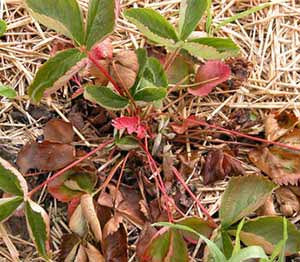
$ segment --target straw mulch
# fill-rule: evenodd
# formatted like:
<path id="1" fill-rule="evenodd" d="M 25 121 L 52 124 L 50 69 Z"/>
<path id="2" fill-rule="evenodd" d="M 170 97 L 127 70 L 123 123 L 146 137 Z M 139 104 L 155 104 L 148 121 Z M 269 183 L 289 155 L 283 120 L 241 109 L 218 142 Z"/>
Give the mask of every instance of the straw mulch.
<path id="1" fill-rule="evenodd" d="M 253 71 L 248 82 L 244 83 L 238 90 L 230 90 L 224 91 L 217 89 L 207 97 L 197 99 L 188 96 L 178 101 L 174 97 L 169 98 L 172 105 L 168 108 L 169 112 L 177 112 L 183 116 L 187 116 L 192 113 L 196 113 L 200 116 L 217 122 L 221 125 L 229 121 L 229 116 L 239 110 L 249 109 L 262 119 L 266 113 L 272 110 L 280 110 L 291 109 L 300 118 L 300 3 L 296 0 L 286 0 L 265 9 L 224 27 L 218 32 L 218 36 L 230 36 L 241 48 L 241 56 L 253 63 Z M 20 97 L 16 100 L 12 101 L 1 98 L 0 103 L 0 154 L 13 162 L 22 145 L 29 141 L 34 140 L 42 134 L 41 128 L 47 120 L 54 116 L 66 119 L 66 112 L 70 107 L 71 102 L 67 87 L 50 99 L 44 99 L 41 105 L 44 109 L 43 117 L 38 120 L 32 115 L 33 111 L 27 96 L 26 91 L 38 68 L 51 54 L 51 47 L 58 42 L 68 43 L 69 41 L 35 22 L 24 9 L 20 0 L 0 0 L 0 17 L 8 22 L 8 31 L 5 35 L 5 41 L 0 40 L 0 83 L 5 84 L 10 84 L 18 93 Z M 0 227 L 0 261 L 40 261 L 31 242 L 21 240 L 27 237 L 22 226 L 12 227 L 13 223 L 21 223 L 22 219 L 15 218 L 13 222 L 8 225 Z M 121 16 L 113 39 L 116 52 L 123 48 L 129 49 L 146 46 L 146 40 Z M 220 182 L 211 187 L 205 187 L 199 183 L 199 168 L 195 168 L 189 179 L 188 183 L 196 183 L 200 199 L 207 207 L 212 215 L 216 212 L 219 204 L 220 196 L 226 186 L 226 182 Z M 153 8 L 159 11 L 173 23 L 177 23 L 180 0 L 167 0 L 163 1 L 149 0 L 121 0 L 122 8 L 136 6 Z M 221 0 L 213 2 L 214 24 L 238 12 L 268 1 L 260 0 Z M 52 243 L 54 254 L 58 254 L 62 234 L 68 232 L 66 218 L 64 213 L 55 200 L 51 200 L 46 207 L 52 219 L 51 230 Z M 82 132 L 76 131 L 82 141 L 77 143 L 91 148 L 97 145 L 98 141 L 92 136 L 88 126 Z M 246 153 L 242 150 L 240 159 L 249 173 L 258 171 L 247 160 Z M 205 141 L 198 141 L 199 155 L 213 145 Z M 263 129 L 263 124 L 260 120 L 248 133 L 257 133 Z M 176 153 L 183 151 L 189 152 L 191 145 L 188 139 Z M 43 190 L 38 198 L 42 204 L 48 196 Z M 87 10 L 88 0 L 80 0 L 83 10 Z M 98 156 L 94 156 L 93 160 L 101 164 L 105 161 Z M 199 246 L 197 246 L 190 256 L 195 257 Z M 132 251 L 130 261 L 136 261 Z M 225 144 L 219 143 L 214 146 L 221 148 Z M 298 221 L 300 217 L 295 217 L 294 222 Z M 129 249 L 134 250 L 134 244 Z M 190 261 L 200 261 L 198 258 Z M 212 139 L 208 135 L 207 140 Z"/>

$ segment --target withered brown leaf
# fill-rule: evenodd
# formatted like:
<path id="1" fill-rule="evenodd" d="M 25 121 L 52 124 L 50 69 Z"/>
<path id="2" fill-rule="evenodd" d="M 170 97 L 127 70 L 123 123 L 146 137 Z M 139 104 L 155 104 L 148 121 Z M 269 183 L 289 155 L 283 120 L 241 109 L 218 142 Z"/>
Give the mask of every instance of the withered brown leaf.
<path id="1" fill-rule="evenodd" d="M 279 204 L 282 215 L 289 217 L 299 212 L 300 208 L 300 204 L 298 199 L 296 195 L 287 187 L 279 187 L 275 192 L 275 194 L 277 201 Z"/>
<path id="2" fill-rule="evenodd" d="M 64 120 L 58 119 L 52 119 L 46 124 L 43 130 L 44 134 L 44 140 L 47 141 L 55 143 L 64 143 L 68 144 L 72 143 L 72 142 L 74 138 L 74 133 L 73 128 L 71 123 L 63 121 Z"/>

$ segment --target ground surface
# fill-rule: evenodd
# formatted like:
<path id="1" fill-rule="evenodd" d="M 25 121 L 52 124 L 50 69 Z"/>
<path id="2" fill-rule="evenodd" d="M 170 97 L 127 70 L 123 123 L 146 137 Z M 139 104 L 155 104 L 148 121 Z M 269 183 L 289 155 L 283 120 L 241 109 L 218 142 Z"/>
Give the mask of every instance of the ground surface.
<path id="1" fill-rule="evenodd" d="M 218 34 L 220 36 L 230 36 L 241 48 L 241 56 L 253 63 L 253 70 L 248 81 L 237 90 L 230 90 L 224 91 L 217 89 L 209 96 L 197 99 L 188 96 L 178 103 L 172 98 L 176 102 L 169 108 L 169 112 L 175 111 L 184 116 L 194 113 L 223 125 L 229 122 L 233 114 L 250 110 L 258 117 L 255 124 L 248 128 L 247 133 L 257 134 L 263 130 L 263 117 L 271 110 L 280 110 L 291 109 L 300 118 L 300 99 L 300 3 L 296 0 L 288 0 L 267 8 L 235 23 L 222 28 Z M 66 87 L 55 96 L 42 102 L 40 108 L 31 106 L 26 96 L 26 90 L 39 66 L 48 58 L 55 43 L 68 43 L 68 40 L 45 28 L 33 21 L 18 0 L 5 0 L 0 2 L 0 17 L 8 21 L 8 31 L 0 41 L 0 82 L 12 85 L 21 97 L 16 101 L 0 100 L 0 155 L 13 162 L 21 147 L 30 140 L 36 140 L 42 133 L 41 127 L 52 117 L 66 119 L 71 108 L 70 90 L 76 87 Z M 212 186 L 203 186 L 199 177 L 203 155 L 210 147 L 221 148 L 226 145 L 210 135 L 205 138 L 183 140 L 176 153 L 189 151 L 192 143 L 193 148 L 197 148 L 197 159 L 195 167 L 190 174 L 188 182 L 196 187 L 200 199 L 207 207 L 212 215 L 217 211 L 221 194 L 226 186 L 226 181 L 217 182 Z M 0 240 L 0 261 L 14 261 L 11 254 L 18 250 L 22 261 L 40 261 L 31 243 L 26 241 L 27 237 L 20 218 L 13 218 L 5 229 L 1 229 L 0 234 L 7 234 L 7 241 Z M 67 231 L 65 211 L 58 203 L 43 192 L 39 197 L 39 201 L 44 203 L 45 207 L 52 218 L 51 233 L 54 252 L 58 254 L 61 235 Z M 129 49 L 146 46 L 146 42 L 130 24 L 121 17 L 118 23 L 117 29 L 113 37 L 115 52 L 123 48 Z M 156 1 L 152 0 L 121 0 L 123 9 L 133 6 L 150 7 L 158 10 L 163 14 L 173 23 L 177 22 L 179 0 Z M 214 24 L 242 10 L 250 8 L 266 1 L 227 0 L 213 1 Z M 99 132 L 96 125 L 86 121 L 78 133 L 79 138 L 76 144 L 93 148 L 101 141 L 101 135 L 106 137 L 107 131 Z M 241 147 L 239 157 L 248 173 L 254 173 L 259 171 L 247 160 L 247 151 Z M 92 160 L 100 166 L 105 160 L 96 155 Z M 88 0 L 80 0 L 82 6 L 86 11 Z M 130 261 L 136 261 L 132 251 Z M 300 216 L 295 216 L 292 221 L 297 222 Z M 199 30 L 204 28 L 199 24 Z M 134 229 L 131 233 L 135 237 Z"/>

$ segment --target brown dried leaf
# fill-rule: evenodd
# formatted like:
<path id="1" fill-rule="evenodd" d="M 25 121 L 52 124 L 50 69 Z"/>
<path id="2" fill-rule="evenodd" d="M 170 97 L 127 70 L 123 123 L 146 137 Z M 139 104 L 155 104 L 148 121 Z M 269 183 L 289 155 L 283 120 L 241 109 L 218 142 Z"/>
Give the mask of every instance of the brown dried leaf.
<path id="1" fill-rule="evenodd" d="M 82 206 L 80 205 L 78 205 L 71 217 L 69 223 L 69 227 L 71 230 L 73 232 L 77 234 L 82 237 L 87 233 L 88 229 L 87 223 L 85 218 L 83 214 Z"/>
<path id="2" fill-rule="evenodd" d="M 108 84 L 108 80 L 106 76 L 101 72 L 100 71 L 90 60 L 87 67 L 88 72 L 93 76 L 97 78 L 96 80 L 96 84 L 102 85 L 104 86 Z M 107 71 L 109 71 L 110 59 L 106 59 L 102 60 L 98 60 L 98 63 Z"/>
<path id="3" fill-rule="evenodd" d="M 285 187 L 281 187 L 275 191 L 276 199 L 280 206 L 280 210 L 282 214 L 283 215 L 288 217 L 292 216 L 297 213 L 298 213 L 300 209 L 300 205 L 299 201 L 297 197 L 289 188 Z"/>
<path id="4" fill-rule="evenodd" d="M 90 262 L 105 262 L 105 260 L 103 256 L 98 249 L 89 243 L 87 243 L 87 247 L 85 248 L 89 261 Z"/>
<path id="5" fill-rule="evenodd" d="M 74 134 L 72 124 L 59 119 L 51 119 L 45 126 L 43 130 L 44 132 L 44 137 L 45 141 L 56 143 L 60 143 L 64 144 L 64 143 L 68 144 L 73 142 Z"/>
<path id="6" fill-rule="evenodd" d="M 75 234 L 74 233 L 70 234 L 67 234 L 63 235 L 60 247 L 60 250 L 59 261 L 65 261 L 63 262 L 73 261 L 76 255 L 77 250 L 80 242 L 80 238 Z"/>
<path id="7" fill-rule="evenodd" d="M 107 238 L 109 235 L 113 235 L 116 231 L 117 232 L 123 220 L 123 218 L 120 214 L 116 213 L 105 225 L 103 229 L 103 238 Z"/>
<path id="8" fill-rule="evenodd" d="M 272 195 L 268 197 L 265 202 L 256 212 L 257 215 L 260 216 L 276 216 L 277 214 L 276 210 L 275 209 L 274 203 Z"/>
<path id="9" fill-rule="evenodd" d="M 154 237 L 157 232 L 157 230 L 149 224 L 147 224 L 142 231 L 139 237 L 139 239 L 137 243 L 136 250 L 137 257 L 141 258 L 144 254 L 146 250 L 150 243 L 150 240 Z"/>
<path id="10" fill-rule="evenodd" d="M 240 175 L 244 174 L 244 170 L 241 165 L 239 161 L 229 154 L 220 149 L 215 149 L 217 150 L 213 150 L 208 153 L 204 167 L 203 173 L 204 183 L 206 185 L 225 178 L 226 176 L 231 175 Z"/>
<path id="11" fill-rule="evenodd" d="M 76 256 L 74 262 L 87 262 L 88 260 L 87 254 L 83 245 L 80 245 Z"/>
<path id="12" fill-rule="evenodd" d="M 100 242 L 102 241 L 102 232 L 100 223 L 98 219 L 96 211 L 94 205 L 94 203 L 92 195 L 88 194 L 84 194 L 81 198 L 81 203 L 83 214 L 90 227 L 91 230 L 96 240 Z"/>
<path id="13" fill-rule="evenodd" d="M 73 146 L 66 144 L 53 143 L 45 141 L 41 143 L 33 143 L 25 145 L 19 153 L 17 159 L 17 164 L 20 168 L 22 173 L 26 173 L 29 169 L 34 168 L 45 171 L 52 171 L 60 169 L 64 167 L 69 164 L 75 160 L 75 150 Z"/>

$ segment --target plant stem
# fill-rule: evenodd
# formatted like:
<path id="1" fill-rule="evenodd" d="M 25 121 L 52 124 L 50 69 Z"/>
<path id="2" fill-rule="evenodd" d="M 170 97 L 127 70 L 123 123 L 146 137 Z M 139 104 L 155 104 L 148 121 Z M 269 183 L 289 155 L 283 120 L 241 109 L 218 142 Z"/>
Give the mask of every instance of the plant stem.
<path id="1" fill-rule="evenodd" d="M 100 71 L 112 84 L 113 85 L 115 90 L 121 95 L 123 95 L 123 93 L 119 86 L 118 85 L 108 72 L 107 72 L 105 68 L 103 68 L 94 56 L 89 52 L 88 51 L 88 56 L 89 58 Z"/>
<path id="2" fill-rule="evenodd" d="M 173 173 L 185 189 L 196 203 L 204 214 L 205 214 L 207 218 L 209 223 L 210 223 L 212 227 L 217 228 L 218 226 L 213 219 L 207 210 L 201 203 L 197 197 L 195 196 L 186 183 L 178 171 L 175 167 L 172 167 Z"/>
<path id="3" fill-rule="evenodd" d="M 108 141 L 99 145 L 99 146 L 84 156 L 62 169 L 46 180 L 41 184 L 28 193 L 28 195 L 26 196 L 30 197 L 39 190 L 43 188 L 43 187 L 47 185 L 55 179 L 66 172 L 66 171 L 70 170 L 70 169 L 86 159 L 97 152 L 103 149 L 112 142 L 114 141 L 112 139 Z"/>

